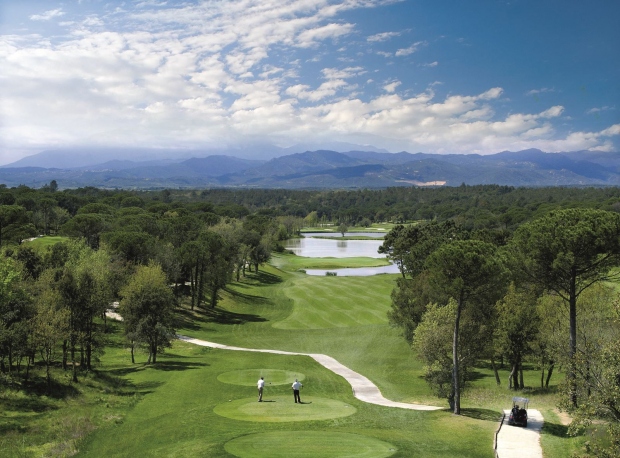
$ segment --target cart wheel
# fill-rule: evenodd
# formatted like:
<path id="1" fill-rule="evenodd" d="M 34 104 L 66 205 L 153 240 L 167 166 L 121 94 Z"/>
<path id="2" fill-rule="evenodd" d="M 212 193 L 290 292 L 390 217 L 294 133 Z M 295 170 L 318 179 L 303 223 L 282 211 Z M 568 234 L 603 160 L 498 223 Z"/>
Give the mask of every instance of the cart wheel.
<path id="1" fill-rule="evenodd" d="M 527 421 L 526 419 L 523 426 L 526 428 L 527 426 Z"/>

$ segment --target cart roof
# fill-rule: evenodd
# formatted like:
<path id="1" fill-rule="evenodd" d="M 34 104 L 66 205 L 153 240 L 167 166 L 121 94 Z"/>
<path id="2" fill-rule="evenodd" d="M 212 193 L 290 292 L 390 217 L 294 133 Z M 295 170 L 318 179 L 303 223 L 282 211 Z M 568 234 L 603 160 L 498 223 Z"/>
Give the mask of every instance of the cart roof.
<path id="1" fill-rule="evenodd" d="M 512 398 L 513 402 L 525 403 L 529 403 L 529 399 L 528 398 L 520 397 L 516 397 L 516 396 Z"/>

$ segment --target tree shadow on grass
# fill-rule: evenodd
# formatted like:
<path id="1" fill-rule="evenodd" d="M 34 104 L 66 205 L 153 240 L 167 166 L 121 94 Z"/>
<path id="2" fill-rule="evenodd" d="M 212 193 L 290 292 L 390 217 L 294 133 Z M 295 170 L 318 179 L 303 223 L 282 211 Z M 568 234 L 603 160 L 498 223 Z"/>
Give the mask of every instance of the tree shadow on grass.
<path id="1" fill-rule="evenodd" d="M 475 381 L 487 378 L 490 375 L 477 371 L 473 371 L 469 372 L 467 375 L 468 381 Z M 490 376 L 493 377 L 493 375 Z"/>
<path id="2" fill-rule="evenodd" d="M 496 411 L 488 409 L 473 408 L 465 408 L 460 410 L 462 416 L 479 420 L 495 422 L 499 422 L 502 418 L 502 414 Z"/>
<path id="3" fill-rule="evenodd" d="M 250 322 L 264 322 L 269 321 L 265 318 L 254 314 L 242 314 L 219 309 L 208 309 L 205 314 L 210 322 L 214 322 L 220 324 L 232 325 L 243 324 Z"/>
<path id="4" fill-rule="evenodd" d="M 225 288 L 228 293 L 235 298 L 238 303 L 250 305 L 255 305 L 269 303 L 269 299 L 262 296 L 259 296 L 247 294 L 237 291 L 231 289 Z"/>
<path id="5" fill-rule="evenodd" d="M 283 281 L 281 277 L 264 271 L 259 271 L 258 273 L 254 272 L 249 275 L 253 277 L 261 284 L 256 286 L 263 286 L 277 284 Z"/>
<path id="6" fill-rule="evenodd" d="M 48 385 L 45 377 L 33 377 L 28 382 L 24 382 L 22 386 L 22 390 L 29 395 L 44 396 L 55 399 L 64 399 L 77 396 L 77 395 L 81 394 L 74 384 L 70 383 L 62 383 L 54 378 L 51 379 L 49 386 Z"/>
<path id="7" fill-rule="evenodd" d="M 0 407 L 3 411 L 13 411 L 22 413 L 29 412 L 34 412 L 39 413 L 51 410 L 58 410 L 57 406 L 49 402 L 44 398 L 40 397 L 37 393 L 29 392 L 25 390 L 27 394 L 33 395 L 19 398 L 7 398 L 2 400 Z"/>
<path id="8" fill-rule="evenodd" d="M 208 319 L 204 315 L 196 313 L 188 309 L 177 309 L 175 320 L 175 327 L 178 329 L 184 329 L 195 330 L 206 329 L 201 325 L 208 322 Z"/>
<path id="9" fill-rule="evenodd" d="M 551 422 L 545 421 L 543 425 L 542 433 L 551 435 L 556 437 L 568 439 L 570 437 L 568 434 L 568 426 Z"/>
<path id="10" fill-rule="evenodd" d="M 197 369 L 201 367 L 209 366 L 209 364 L 200 362 L 169 361 L 162 361 L 150 366 L 151 369 L 161 371 L 182 371 L 194 369 Z"/>

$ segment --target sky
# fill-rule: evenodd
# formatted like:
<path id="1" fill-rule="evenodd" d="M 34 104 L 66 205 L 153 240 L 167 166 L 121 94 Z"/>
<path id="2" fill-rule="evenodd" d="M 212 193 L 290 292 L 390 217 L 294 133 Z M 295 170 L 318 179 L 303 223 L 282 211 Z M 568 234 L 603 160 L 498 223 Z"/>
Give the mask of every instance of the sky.
<path id="1" fill-rule="evenodd" d="M 549 152 L 589 150 L 620 151 L 620 3 L 616 0 L 469 0 L 230 0 L 210 1 L 0 0 L 0 165 L 47 149 L 88 146 L 204 149 L 264 143 L 285 147 L 306 142 L 346 142 L 398 151 L 434 153 L 492 153 L 536 148 Z"/>

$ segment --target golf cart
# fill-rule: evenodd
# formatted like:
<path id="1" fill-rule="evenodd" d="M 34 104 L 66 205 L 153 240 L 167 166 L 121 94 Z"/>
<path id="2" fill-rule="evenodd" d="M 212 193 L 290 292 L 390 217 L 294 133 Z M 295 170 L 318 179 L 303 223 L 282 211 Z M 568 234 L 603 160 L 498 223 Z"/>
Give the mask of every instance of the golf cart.
<path id="1" fill-rule="evenodd" d="M 521 397 L 513 397 L 512 402 L 512 408 L 509 416 L 508 423 L 510 425 L 520 426 L 527 427 L 527 421 L 528 417 L 527 410 L 529 403 L 529 399 Z"/>

